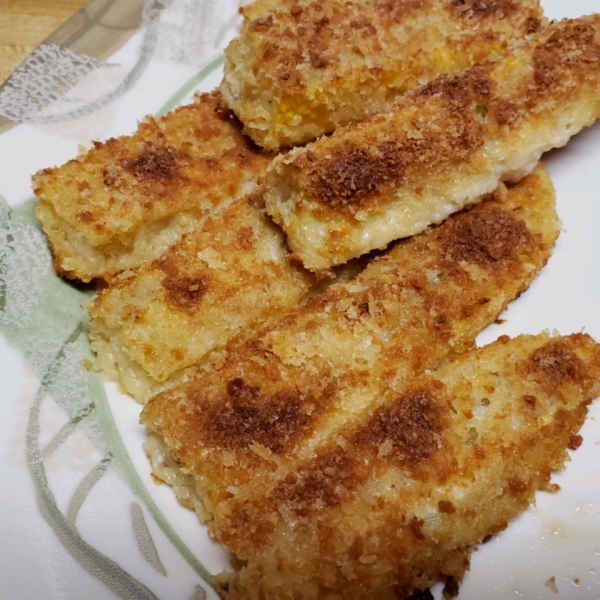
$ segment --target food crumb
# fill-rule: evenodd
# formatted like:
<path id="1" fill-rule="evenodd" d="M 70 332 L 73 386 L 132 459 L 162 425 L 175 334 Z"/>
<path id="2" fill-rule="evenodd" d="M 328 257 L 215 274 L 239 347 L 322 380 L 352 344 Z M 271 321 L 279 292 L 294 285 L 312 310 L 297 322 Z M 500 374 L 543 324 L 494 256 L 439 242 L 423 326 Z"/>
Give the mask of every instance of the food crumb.
<path id="1" fill-rule="evenodd" d="M 545 586 L 551 589 L 553 592 L 558 593 L 558 589 L 556 583 L 556 579 L 553 575 L 545 582 Z"/>

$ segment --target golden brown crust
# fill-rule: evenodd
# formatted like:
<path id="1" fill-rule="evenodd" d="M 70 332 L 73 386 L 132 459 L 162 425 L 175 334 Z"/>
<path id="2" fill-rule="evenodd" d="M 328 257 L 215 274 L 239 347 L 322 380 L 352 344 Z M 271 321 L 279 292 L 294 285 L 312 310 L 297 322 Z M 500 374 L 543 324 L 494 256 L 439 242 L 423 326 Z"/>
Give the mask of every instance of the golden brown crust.
<path id="1" fill-rule="evenodd" d="M 164 438 L 176 457 L 194 474 L 209 513 L 237 487 L 271 475 L 274 466 L 311 454 L 324 438 L 332 438 L 343 423 L 365 407 L 377 402 L 382 390 L 395 378 L 406 379 L 470 347 L 477 333 L 495 318 L 511 299 L 524 290 L 547 259 L 558 230 L 549 180 L 541 168 L 520 184 L 498 194 L 472 211 L 465 211 L 425 235 L 398 245 L 349 282 L 334 285 L 323 295 L 314 297 L 292 314 L 240 344 L 230 346 L 223 357 L 197 369 L 191 380 L 151 399 L 141 415 L 145 424 Z M 424 445 L 411 456 L 405 439 L 406 461 L 419 471 L 418 457 L 430 453 L 435 435 L 425 433 L 425 405 L 399 409 L 418 422 L 421 407 Z M 464 231 L 470 231 L 469 252 L 465 251 Z M 238 435 L 228 440 L 226 431 L 235 431 Z M 499 218 L 500 228 L 490 224 Z"/>
<path id="2" fill-rule="evenodd" d="M 572 342 L 568 345 L 561 341 L 550 343 L 533 353 L 524 369 L 525 373 L 539 384 L 546 393 L 551 393 L 568 383 L 579 384 L 586 378 L 586 370 L 584 365 L 572 349 L 577 343 L 584 344 L 588 337 L 582 334 L 572 336 Z"/>
<path id="3" fill-rule="evenodd" d="M 496 60 L 482 63 L 456 74 L 444 75 L 404 96 L 390 110 L 336 130 L 332 135 L 277 157 L 270 166 L 268 178 L 267 210 L 285 231 L 291 248 L 309 270 L 319 271 L 388 244 L 392 240 L 414 234 L 492 191 L 501 180 L 514 181 L 531 170 L 543 152 L 566 143 L 571 136 L 592 123 L 600 114 L 600 16 L 596 15 L 552 24 Z"/>
<path id="4" fill-rule="evenodd" d="M 259 0 L 241 9 L 244 19 L 241 34 L 226 51 L 225 77 L 221 89 L 225 99 L 244 123 L 246 132 L 261 146 L 273 149 L 310 140 L 362 116 L 383 111 L 395 98 L 444 72 L 451 72 L 485 60 L 536 30 L 545 22 L 539 3 L 533 0 L 511 2 L 507 0 L 479 1 L 432 0 L 368 1 L 345 2 L 302 0 Z"/>
<path id="5" fill-rule="evenodd" d="M 198 277 L 185 277 L 171 276 L 167 275 L 161 282 L 166 291 L 166 297 L 167 301 L 173 308 L 183 310 L 192 314 L 196 313 L 199 308 L 201 300 L 209 285 L 206 278 Z"/>
<path id="6" fill-rule="evenodd" d="M 291 261 L 282 234 L 266 216 L 260 195 L 239 199 L 209 218 L 194 231 L 187 233 L 163 255 L 146 266 L 123 274 L 98 294 L 88 308 L 91 317 L 90 334 L 92 348 L 98 355 L 97 363 L 109 378 L 120 380 L 124 388 L 141 401 L 147 399 L 148 390 L 176 375 L 186 367 L 201 361 L 211 352 L 224 347 L 231 339 L 241 338 L 294 309 L 315 283 L 313 277 Z M 144 380 L 144 391 L 138 393 L 136 385 Z"/>
<path id="7" fill-rule="evenodd" d="M 197 96 L 192 104 L 181 107 L 159 119 L 147 117 L 133 135 L 110 139 L 102 143 L 95 142 L 91 149 L 60 167 L 46 169 L 33 176 L 34 190 L 40 201 L 39 215 L 53 249 L 55 261 L 64 275 L 88 281 L 93 278 L 111 279 L 117 272 L 152 260 L 180 237 L 183 232 L 192 228 L 207 214 L 253 190 L 269 159 L 241 134 L 239 123 L 222 106 L 219 92 Z M 173 234 L 162 248 L 158 235 L 172 227 Z"/>
<path id="8" fill-rule="evenodd" d="M 543 43 L 535 47 L 533 59 L 535 88 L 531 90 L 532 102 L 537 94 L 550 93 L 557 86 L 564 87 L 567 83 L 567 88 L 572 87 L 589 75 L 589 71 L 599 68 L 600 60 L 597 27 L 598 18 L 592 17 L 575 20 L 566 20 L 561 27 L 556 27 Z M 562 73 L 566 68 L 572 73 L 573 82 Z"/>
<path id="9" fill-rule="evenodd" d="M 443 469 L 439 466 L 447 457 L 440 456 L 444 453 L 444 442 L 441 434 L 447 425 L 447 413 L 450 408 L 437 398 L 439 386 L 435 380 L 422 387 L 409 389 L 376 410 L 350 434 L 343 432 L 345 451 L 340 453 L 339 445 L 334 444 L 286 476 L 269 494 L 269 500 L 274 508 L 284 503 L 290 506 L 291 513 L 306 517 L 310 515 L 314 507 L 331 508 L 339 505 L 350 498 L 353 491 L 367 480 L 370 470 L 380 457 L 384 458 L 387 466 L 395 464 L 420 480 L 427 479 L 427 473 L 419 469 L 422 464 L 436 462 L 440 471 L 449 472 L 448 465 Z"/>
<path id="10" fill-rule="evenodd" d="M 451 220 L 440 241 L 440 254 L 458 263 L 465 261 L 492 270 L 500 263 L 518 260 L 518 254 L 517 249 L 529 246 L 533 243 L 531 232 L 527 228 L 524 222 L 518 219 L 516 215 L 503 211 L 498 208 L 485 205 L 478 205 L 468 212 L 467 216 L 461 219 Z"/>
<path id="11" fill-rule="evenodd" d="M 181 174 L 181 167 L 185 165 L 186 161 L 185 155 L 169 145 L 160 148 L 151 143 L 143 143 L 141 152 L 137 156 L 120 160 L 119 165 L 123 170 L 132 174 L 138 182 L 148 191 L 158 183 L 172 182 L 177 177 L 183 178 L 183 184 L 188 182 Z M 116 182 L 115 175 L 109 175 L 108 169 L 104 173 L 104 182 L 106 186 L 114 186 Z M 96 143 L 95 147 L 100 146 Z"/>
<path id="12" fill-rule="evenodd" d="M 518 12 L 519 9 L 518 4 L 509 0 L 492 0 L 491 2 L 479 0 L 453 0 L 450 4 L 449 9 L 459 17 L 467 18 L 472 17 L 482 20 L 491 16 L 499 14 L 503 18 L 510 17 Z"/>
<path id="13" fill-rule="evenodd" d="M 448 597 L 455 596 L 469 561 L 469 547 L 497 533 L 533 501 L 535 491 L 548 485 L 552 471 L 563 468 L 567 448 L 574 449 L 582 442 L 577 430 L 581 427 L 590 401 L 600 393 L 600 346 L 587 335 L 578 334 L 560 339 L 545 334 L 498 341 L 485 348 L 467 352 L 433 373 L 419 376 L 414 381 L 393 383 L 379 408 L 366 408 L 362 418 L 319 446 L 314 456 L 273 474 L 271 481 L 247 486 L 241 494 L 218 507 L 216 533 L 246 564 L 232 577 L 224 597 L 230 600 L 261 598 L 268 600 L 316 600 L 330 594 L 350 600 L 428 597 L 425 590 L 438 580 L 444 580 Z M 554 356 L 558 353 L 577 365 L 577 376 L 562 377 L 550 390 L 534 378 L 522 377 L 523 365 L 539 364 L 539 357 Z M 537 398 L 535 413 L 527 403 L 514 404 L 514 394 Z"/>
<path id="14" fill-rule="evenodd" d="M 312 150 L 295 158 L 293 166 L 303 171 L 299 184 L 303 193 L 337 209 L 344 209 L 354 214 L 363 204 L 382 194 L 398 187 L 417 172 L 424 172 L 448 161 L 462 161 L 484 144 L 484 128 L 477 114 L 468 110 L 475 104 L 485 102 L 489 96 L 492 81 L 488 73 L 476 66 L 461 77 L 442 77 L 411 95 L 412 101 L 411 114 L 416 116 L 430 105 L 431 98 L 435 98 L 436 110 L 425 126 L 409 127 L 399 131 L 390 139 L 377 144 L 371 136 L 361 140 L 353 140 L 348 144 L 334 145 L 327 149 L 327 160 L 320 160 Z M 375 117 L 371 121 L 376 124 L 381 118 Z"/>
<path id="15" fill-rule="evenodd" d="M 317 402 L 315 398 L 307 396 L 296 390 L 285 390 L 266 397 L 258 386 L 249 386 L 239 377 L 228 381 L 226 387 L 226 395 L 215 400 L 206 401 L 206 397 L 200 394 L 200 387 L 191 387 L 186 392 L 188 402 L 198 408 L 198 417 L 194 424 L 201 431 L 205 444 L 228 450 L 246 449 L 253 444 L 258 444 L 277 454 L 282 454 L 291 447 L 300 435 L 307 434 L 322 410 L 326 408 L 329 399 L 333 394 L 332 386 L 323 390 Z"/>
<path id="16" fill-rule="evenodd" d="M 389 449 L 393 451 L 401 465 L 414 472 L 421 462 L 431 459 L 434 453 L 441 452 L 440 435 L 445 425 L 447 411 L 435 401 L 435 380 L 431 386 L 407 390 L 388 404 L 376 410 L 367 423 L 358 430 L 353 440 L 356 448 L 365 451 L 370 448 L 372 452 L 383 444 L 389 441 Z"/>

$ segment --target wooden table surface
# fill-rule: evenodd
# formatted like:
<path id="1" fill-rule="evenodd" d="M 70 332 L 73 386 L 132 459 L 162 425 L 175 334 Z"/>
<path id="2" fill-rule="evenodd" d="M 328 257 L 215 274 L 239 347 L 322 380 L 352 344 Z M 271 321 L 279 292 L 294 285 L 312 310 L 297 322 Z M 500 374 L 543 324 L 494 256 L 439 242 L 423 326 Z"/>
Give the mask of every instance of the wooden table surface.
<path id="1" fill-rule="evenodd" d="M 0 85 L 30 52 L 65 21 L 86 4 L 88 0 L 0 0 Z"/>

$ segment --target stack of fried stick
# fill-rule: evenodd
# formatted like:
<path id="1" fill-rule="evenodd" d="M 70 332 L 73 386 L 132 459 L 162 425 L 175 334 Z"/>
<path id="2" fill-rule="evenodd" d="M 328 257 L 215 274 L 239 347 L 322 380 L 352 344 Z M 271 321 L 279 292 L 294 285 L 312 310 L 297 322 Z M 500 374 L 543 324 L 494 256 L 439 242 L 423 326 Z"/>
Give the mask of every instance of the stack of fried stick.
<path id="1" fill-rule="evenodd" d="M 38 213 L 48 237 L 57 271 L 69 279 L 105 282 L 90 306 L 90 338 L 100 371 L 145 405 L 141 417 L 150 434 L 145 447 L 156 477 L 172 485 L 181 503 L 196 510 L 213 537 L 234 553 L 237 570 L 217 576 L 214 584 L 225 599 L 272 600 L 426 598 L 431 585 L 442 580 L 446 597 L 456 596 L 474 545 L 501 530 L 533 502 L 535 490 L 550 489 L 550 478 L 582 441 L 578 434 L 590 402 L 600 394 L 600 346 L 585 334 L 502 337 L 485 348 L 475 349 L 475 337 L 530 285 L 547 261 L 559 232 L 552 183 L 539 158 L 600 117 L 600 15 L 549 23 L 535 0 L 427 0 L 407 2 L 257 0 L 244 8 L 241 35 L 229 46 L 222 87 L 159 119 L 146 118 L 133 135 L 98 143 L 72 161 L 34 175 Z"/>

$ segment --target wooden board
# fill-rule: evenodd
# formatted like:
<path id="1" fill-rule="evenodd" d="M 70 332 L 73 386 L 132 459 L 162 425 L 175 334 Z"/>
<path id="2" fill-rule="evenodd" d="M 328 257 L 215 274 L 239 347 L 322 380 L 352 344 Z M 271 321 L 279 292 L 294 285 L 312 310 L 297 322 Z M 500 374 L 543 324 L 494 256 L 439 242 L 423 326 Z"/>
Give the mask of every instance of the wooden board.
<path id="1" fill-rule="evenodd" d="M 65 21 L 86 4 L 88 0 L 0 0 L 0 82 L 1 84 L 30 52 Z"/>

